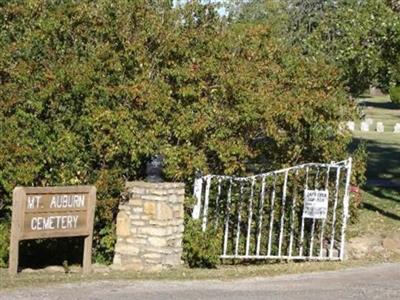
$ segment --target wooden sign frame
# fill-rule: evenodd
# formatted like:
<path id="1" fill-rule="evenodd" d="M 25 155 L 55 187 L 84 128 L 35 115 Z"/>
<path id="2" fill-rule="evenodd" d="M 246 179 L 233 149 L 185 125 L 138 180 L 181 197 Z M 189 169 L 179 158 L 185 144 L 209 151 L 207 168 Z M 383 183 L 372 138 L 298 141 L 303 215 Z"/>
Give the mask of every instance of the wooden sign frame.
<path id="1" fill-rule="evenodd" d="M 93 186 L 59 186 L 57 187 L 16 187 L 13 192 L 12 220 L 11 231 L 9 257 L 9 274 L 14 275 L 18 273 L 19 242 L 23 240 L 68 237 L 85 237 L 84 241 L 83 258 L 83 273 L 89 273 L 91 270 L 91 261 L 94 219 L 96 200 L 96 188 Z"/>

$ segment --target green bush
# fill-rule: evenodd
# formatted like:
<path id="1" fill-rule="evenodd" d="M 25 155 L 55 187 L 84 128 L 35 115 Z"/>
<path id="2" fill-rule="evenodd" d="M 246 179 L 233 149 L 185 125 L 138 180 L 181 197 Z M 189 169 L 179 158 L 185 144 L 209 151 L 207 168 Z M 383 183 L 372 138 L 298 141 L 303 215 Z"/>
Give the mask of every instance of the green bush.
<path id="1" fill-rule="evenodd" d="M 185 181 L 191 184 L 195 170 L 224 174 L 245 174 L 250 163 L 258 167 L 257 171 L 309 161 L 328 161 L 346 158 L 350 135 L 339 131 L 339 124 L 351 118 L 353 108 L 345 96 L 338 70 L 318 57 L 306 58 L 299 49 L 285 45 L 268 26 L 253 24 L 230 24 L 221 19 L 212 7 L 192 1 L 181 9 L 174 9 L 163 5 L 164 1 L 124 0 L 94 2 L 89 0 L 75 1 L 0 1 L 0 198 L 9 208 L 13 188 L 18 185 L 37 186 L 95 184 L 98 192 L 94 238 L 94 255 L 97 261 L 111 261 L 115 239 L 114 224 L 125 179 L 136 180 L 143 178 L 143 163 L 148 156 L 160 152 L 165 158 L 165 180 Z"/>
<path id="2" fill-rule="evenodd" d="M 367 148 L 365 142 L 361 142 L 356 150 L 352 154 L 353 161 L 352 166 L 352 171 L 350 185 L 351 183 L 350 204 L 349 208 L 350 218 L 350 222 L 354 223 L 358 222 L 358 210 L 360 206 L 362 198 L 362 192 L 361 188 L 366 182 L 366 169 L 367 165 L 368 153 Z"/>
<path id="3" fill-rule="evenodd" d="M 10 232 L 10 228 L 8 224 L 4 223 L 0 223 L 0 268 L 4 268 L 7 267 L 8 258 L 9 252 L 9 244 Z"/>
<path id="4" fill-rule="evenodd" d="M 201 229 L 201 220 L 193 220 L 189 219 L 185 224 L 185 229 L 183 239 L 183 260 L 192 268 L 215 268 L 220 261 L 219 256 L 221 253 L 221 234 L 215 230 L 208 228 L 203 232 Z"/>
<path id="5" fill-rule="evenodd" d="M 396 104 L 400 104 L 400 86 L 394 86 L 389 89 L 389 90 L 391 101 Z"/>

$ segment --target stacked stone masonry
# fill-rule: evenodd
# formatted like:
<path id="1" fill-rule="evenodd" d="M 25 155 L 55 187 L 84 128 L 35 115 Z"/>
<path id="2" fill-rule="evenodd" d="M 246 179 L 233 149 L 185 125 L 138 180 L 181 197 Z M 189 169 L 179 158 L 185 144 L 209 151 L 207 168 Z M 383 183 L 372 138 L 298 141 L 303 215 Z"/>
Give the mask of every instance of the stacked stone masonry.
<path id="1" fill-rule="evenodd" d="M 126 185 L 126 190 L 128 194 L 128 201 L 124 203 L 120 204 L 117 219 L 117 240 L 113 265 L 114 269 L 145 271 L 158 271 L 177 266 L 181 264 L 182 247 L 182 238 L 184 226 L 184 213 L 183 209 L 184 195 L 184 183 L 159 183 L 137 182 L 128 182 Z"/>

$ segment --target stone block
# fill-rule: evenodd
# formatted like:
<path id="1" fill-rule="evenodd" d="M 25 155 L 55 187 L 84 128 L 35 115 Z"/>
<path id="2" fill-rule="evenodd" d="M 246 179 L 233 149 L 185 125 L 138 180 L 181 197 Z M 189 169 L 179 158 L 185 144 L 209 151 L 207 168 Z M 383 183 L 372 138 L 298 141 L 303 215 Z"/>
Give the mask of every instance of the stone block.
<path id="1" fill-rule="evenodd" d="M 155 236 L 160 237 L 169 235 L 171 233 L 169 229 L 165 227 L 159 228 L 161 227 L 143 227 L 145 228 L 140 228 L 139 232 L 142 234 L 145 234 L 151 236 Z"/>
<path id="2" fill-rule="evenodd" d="M 172 194 L 168 196 L 168 200 L 174 203 L 183 203 L 184 199 L 184 196 L 176 194 L 175 192 L 174 194 Z"/>
<path id="3" fill-rule="evenodd" d="M 131 187 L 129 190 L 129 192 L 133 195 L 143 195 L 147 193 L 147 190 L 145 188 L 141 187 Z"/>
<path id="4" fill-rule="evenodd" d="M 184 188 L 179 188 L 175 190 L 175 193 L 180 196 L 184 196 L 185 195 L 185 191 Z"/>
<path id="5" fill-rule="evenodd" d="M 139 207 L 143 206 L 143 200 L 140 198 L 133 198 L 129 200 L 129 204 L 135 206 L 139 206 Z"/>
<path id="6" fill-rule="evenodd" d="M 163 262 L 164 264 L 173 266 L 180 265 L 181 263 L 181 259 L 179 255 L 173 254 L 172 255 L 168 255 L 165 257 Z"/>
<path id="7" fill-rule="evenodd" d="M 116 229 L 116 233 L 118 237 L 125 237 L 130 235 L 130 219 L 126 212 L 124 211 L 120 211 L 117 216 Z"/>
<path id="8" fill-rule="evenodd" d="M 168 191 L 164 189 L 153 189 L 155 190 L 150 190 L 151 195 L 160 196 L 164 196 L 168 195 Z"/>
<path id="9" fill-rule="evenodd" d="M 113 264 L 117 265 L 121 265 L 121 256 L 119 254 L 115 254 L 113 260 Z"/>
<path id="10" fill-rule="evenodd" d="M 140 249 L 139 249 L 137 245 L 127 244 L 129 243 L 123 244 L 125 243 L 118 243 L 115 248 L 115 252 L 120 254 L 131 255 L 133 256 L 139 254 Z"/>
<path id="11" fill-rule="evenodd" d="M 139 238 L 135 236 L 134 238 L 128 238 L 126 239 L 126 243 L 130 244 L 134 244 L 138 246 L 139 247 L 141 245 L 146 245 L 147 243 L 147 237 L 143 238 Z"/>
<path id="12" fill-rule="evenodd" d="M 140 227 L 145 225 L 148 223 L 144 220 L 140 220 L 134 219 L 131 218 L 131 226 L 136 227 Z"/>
<path id="13" fill-rule="evenodd" d="M 135 239 L 129 238 L 127 238 L 126 241 L 126 243 L 130 244 L 134 244 L 135 243 Z"/>
<path id="14" fill-rule="evenodd" d="M 169 220 L 174 218 L 172 209 L 171 208 L 168 204 L 164 203 L 158 203 L 157 208 L 157 220 Z"/>
<path id="15" fill-rule="evenodd" d="M 167 246 L 167 239 L 159 237 L 148 237 L 148 240 L 151 246 L 158 247 L 163 247 Z"/>
<path id="16" fill-rule="evenodd" d="M 131 235 L 134 234 L 132 235 L 136 235 L 138 231 L 138 228 L 134 226 L 132 227 L 131 228 Z"/>
<path id="17" fill-rule="evenodd" d="M 130 206 L 126 204 L 120 204 L 119 206 L 119 210 L 122 211 L 129 211 L 130 210 Z"/>
<path id="18" fill-rule="evenodd" d="M 182 240 L 180 239 L 175 239 L 174 247 L 177 249 L 182 249 Z"/>
<path id="19" fill-rule="evenodd" d="M 141 214 L 143 212 L 143 208 L 141 207 L 133 207 L 132 212 L 135 214 Z"/>
<path id="20" fill-rule="evenodd" d="M 131 214 L 130 217 L 131 220 L 134 221 L 138 221 L 142 219 L 143 214 Z M 131 223 L 132 225 L 132 222 Z"/>
<path id="21" fill-rule="evenodd" d="M 171 249 L 163 247 L 155 248 L 157 247 L 147 248 L 147 253 L 158 253 L 163 255 L 164 256 L 172 253 L 175 252 L 173 249 Z"/>
<path id="22" fill-rule="evenodd" d="M 183 205 L 182 205 L 179 207 L 174 209 L 174 219 L 183 219 L 184 217 L 184 212 Z"/>
<path id="23" fill-rule="evenodd" d="M 143 196 L 143 200 L 154 201 L 164 201 L 167 199 L 163 196 L 161 196 L 149 194 L 150 195 Z"/>
<path id="24" fill-rule="evenodd" d="M 144 254 L 143 256 L 145 259 L 156 260 L 161 261 L 161 260 L 163 256 L 162 254 L 158 253 L 146 253 L 148 254 Z"/>
<path id="25" fill-rule="evenodd" d="M 183 225 L 183 218 L 182 220 L 178 219 L 169 219 L 165 220 L 149 220 L 149 224 L 151 225 L 160 226 L 176 226 Z"/>
<path id="26" fill-rule="evenodd" d="M 150 216 L 154 216 L 156 212 L 156 204 L 153 202 L 145 202 L 144 205 L 144 214 Z"/>

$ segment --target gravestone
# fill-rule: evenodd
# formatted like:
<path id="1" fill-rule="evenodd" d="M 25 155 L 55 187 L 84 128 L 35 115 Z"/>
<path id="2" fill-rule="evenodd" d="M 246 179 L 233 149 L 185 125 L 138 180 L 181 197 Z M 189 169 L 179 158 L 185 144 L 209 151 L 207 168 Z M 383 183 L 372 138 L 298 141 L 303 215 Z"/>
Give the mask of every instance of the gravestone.
<path id="1" fill-rule="evenodd" d="M 370 96 L 383 96 L 384 94 L 380 88 L 374 86 L 370 86 L 369 89 Z"/>
<path id="2" fill-rule="evenodd" d="M 376 131 L 382 133 L 384 132 L 384 124 L 381 122 L 377 122 L 376 127 Z"/>
<path id="3" fill-rule="evenodd" d="M 366 132 L 370 131 L 369 130 L 369 124 L 367 122 L 363 121 L 362 123 L 361 121 L 361 131 Z"/>
<path id="4" fill-rule="evenodd" d="M 365 122 L 367 122 L 367 124 L 371 126 L 372 124 L 373 126 L 374 120 L 371 118 L 367 118 L 366 117 Z"/>
<path id="5" fill-rule="evenodd" d="M 347 128 L 351 131 L 354 131 L 355 129 L 355 123 L 352 121 L 348 121 L 346 124 Z"/>
<path id="6" fill-rule="evenodd" d="M 394 131 L 392 132 L 396 133 L 400 133 L 400 123 L 396 123 L 394 127 Z"/>

